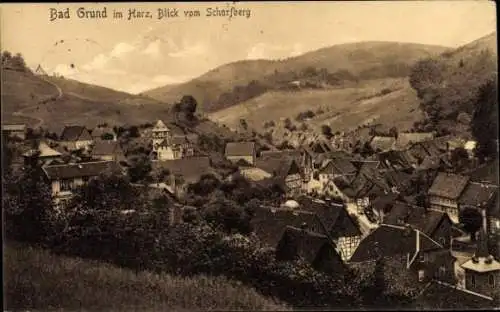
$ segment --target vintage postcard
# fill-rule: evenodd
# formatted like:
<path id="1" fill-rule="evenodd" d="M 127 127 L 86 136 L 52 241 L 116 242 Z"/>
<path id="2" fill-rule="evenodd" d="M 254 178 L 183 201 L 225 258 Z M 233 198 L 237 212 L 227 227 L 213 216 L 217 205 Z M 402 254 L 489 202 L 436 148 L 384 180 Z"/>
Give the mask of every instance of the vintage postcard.
<path id="1" fill-rule="evenodd" d="M 500 236 L 496 4 L 492 1 L 333 1 L 253 2 L 55 3 L 14 3 L 1 5 L 2 204 L 4 236 L 4 309 L 11 311 L 85 310 L 89 311 L 326 310 L 452 310 L 500 308 Z"/>

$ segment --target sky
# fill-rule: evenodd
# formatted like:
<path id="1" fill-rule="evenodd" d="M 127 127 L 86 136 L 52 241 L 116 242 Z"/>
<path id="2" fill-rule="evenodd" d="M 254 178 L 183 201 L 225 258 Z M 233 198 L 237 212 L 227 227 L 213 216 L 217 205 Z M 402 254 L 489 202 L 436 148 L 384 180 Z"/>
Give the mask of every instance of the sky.
<path id="1" fill-rule="evenodd" d="M 232 2 L 138 3 L 50 3 L 0 4 L 1 48 L 14 53 L 21 53 L 30 67 L 35 68 L 40 64 L 49 74 L 57 73 L 66 77 L 131 93 L 137 93 L 160 86 L 188 81 L 218 66 L 235 61 L 249 59 L 283 59 L 335 44 L 364 41 L 387 41 L 410 42 L 455 47 L 465 44 L 496 31 L 496 10 L 494 1 L 455 1 L 353 1 L 341 2 L 329 1 L 307 2 Z M 100 19 L 80 18 L 77 14 L 77 8 L 102 11 L 106 7 L 107 18 Z M 70 12 L 70 18 L 50 21 L 51 9 L 62 10 L 67 8 Z M 235 16 L 207 16 L 207 10 L 214 12 L 233 8 L 243 14 Z M 128 9 L 151 12 L 151 18 L 128 18 Z M 158 9 L 177 9 L 179 16 L 159 19 Z M 184 11 L 199 10 L 200 16 L 189 17 L 184 15 Z M 123 19 L 113 18 L 113 11 L 122 11 Z"/>

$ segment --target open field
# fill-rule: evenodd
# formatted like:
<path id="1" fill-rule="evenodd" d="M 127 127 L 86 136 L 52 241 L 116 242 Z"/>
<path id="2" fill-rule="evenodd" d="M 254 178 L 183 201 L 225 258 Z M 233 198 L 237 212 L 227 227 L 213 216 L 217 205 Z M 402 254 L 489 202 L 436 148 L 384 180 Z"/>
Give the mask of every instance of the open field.
<path id="1" fill-rule="evenodd" d="M 395 126 L 402 130 L 411 128 L 414 122 L 423 117 L 418 109 L 419 103 L 416 95 L 409 85 L 406 79 L 379 79 L 366 82 L 355 88 L 319 90 L 308 90 L 293 92 L 269 92 L 259 97 L 229 108 L 210 114 L 209 118 L 221 124 L 225 124 L 230 128 L 238 128 L 241 119 L 245 119 L 250 128 L 254 128 L 258 131 L 262 131 L 265 122 L 272 121 L 277 121 L 288 117 L 295 122 L 295 117 L 300 113 L 309 110 L 316 112 L 320 109 L 324 111 L 306 122 L 309 126 L 318 130 L 324 124 L 330 125 L 334 131 L 344 131 L 355 128 L 364 123 L 382 123 L 390 127 Z M 379 94 L 384 88 L 392 91 L 384 95 Z"/>
<path id="2" fill-rule="evenodd" d="M 253 289 L 245 287 L 227 279 L 202 276 L 191 278 L 181 278 L 168 275 L 145 272 L 138 273 L 99 262 L 65 257 L 54 255 L 47 251 L 11 243 L 4 248 L 4 272 L 4 292 L 5 296 L 4 307 L 10 310 L 37 310 L 41 311 L 56 310 L 115 311 L 171 311 L 216 310 L 283 310 L 287 308 L 260 295 Z"/>

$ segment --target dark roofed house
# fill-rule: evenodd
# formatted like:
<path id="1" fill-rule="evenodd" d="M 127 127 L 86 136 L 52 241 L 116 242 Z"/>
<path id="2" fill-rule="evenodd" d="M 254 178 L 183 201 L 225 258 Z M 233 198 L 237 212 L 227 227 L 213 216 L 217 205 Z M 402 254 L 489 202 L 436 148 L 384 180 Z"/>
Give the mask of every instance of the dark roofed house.
<path id="1" fill-rule="evenodd" d="M 276 248 L 276 256 L 277 260 L 288 261 L 301 258 L 311 264 L 315 269 L 329 273 L 343 273 L 345 266 L 341 258 L 337 252 L 333 243 L 329 240 L 327 236 L 304 229 L 291 226 L 287 226 L 283 235 Z"/>
<path id="2" fill-rule="evenodd" d="M 66 147 L 68 150 L 89 149 L 93 143 L 93 139 L 89 131 L 83 126 L 65 126 L 60 137 L 60 144 Z"/>
<path id="3" fill-rule="evenodd" d="M 92 148 L 91 154 L 94 158 L 102 160 L 109 160 L 120 161 L 125 159 L 123 152 L 118 142 L 116 141 L 97 139 L 95 143 Z"/>
<path id="4" fill-rule="evenodd" d="M 16 137 L 22 140 L 24 140 L 26 136 L 26 125 L 22 124 L 2 124 L 2 134 L 7 136 L 8 137 Z"/>
<path id="5" fill-rule="evenodd" d="M 449 248 L 451 245 L 452 231 L 452 223 L 447 214 L 439 211 L 425 209 L 421 207 L 410 205 L 399 201 L 393 203 L 391 208 L 386 213 L 383 223 L 393 225 L 401 225 L 408 224 L 424 233 L 445 248 Z"/>
<path id="6" fill-rule="evenodd" d="M 394 146 L 396 150 L 404 150 L 410 147 L 412 144 L 420 142 L 429 141 L 434 139 L 435 135 L 434 133 L 399 133 Z"/>
<path id="7" fill-rule="evenodd" d="M 241 159 L 247 160 L 246 161 L 251 164 L 255 164 L 256 156 L 256 149 L 255 142 L 229 142 L 226 146 L 225 153 L 225 157 L 232 162 L 235 163 Z"/>
<path id="8" fill-rule="evenodd" d="M 363 239 L 351 258 L 349 262 L 356 263 L 369 263 L 374 261 L 380 256 L 391 259 L 400 263 L 404 267 L 409 270 L 409 275 L 417 282 L 427 282 L 435 278 L 446 282 L 454 280 L 454 264 L 455 260 L 451 254 L 450 250 L 446 248 L 422 232 L 409 226 L 396 226 L 383 224 L 365 238 Z"/>
<path id="9" fill-rule="evenodd" d="M 498 186 L 486 183 L 470 182 L 460 197 L 458 202 L 460 211 L 467 209 L 475 209 L 479 211 L 485 208 L 487 220 L 491 233 L 496 233 L 500 227 L 500 218 L 498 215 L 498 201 L 499 191 Z"/>
<path id="10" fill-rule="evenodd" d="M 380 169 L 395 170 L 406 170 L 412 168 L 415 161 L 407 151 L 392 150 L 385 152 L 379 153 L 377 157 L 380 162 Z"/>
<path id="11" fill-rule="evenodd" d="M 265 158 L 260 158 L 255 161 L 255 166 L 271 175 L 272 177 L 282 181 L 286 186 L 289 193 L 294 194 L 300 193 L 302 186 L 302 173 L 297 163 L 294 159 Z"/>
<path id="12" fill-rule="evenodd" d="M 250 221 L 253 231 L 257 236 L 263 245 L 269 247 L 276 248 L 284 233 L 287 226 L 292 226 L 298 228 L 303 228 L 315 233 L 324 234 L 326 233 L 321 222 L 313 212 L 296 209 L 286 208 L 260 207 L 255 210 L 254 215 Z"/>
<path id="13" fill-rule="evenodd" d="M 51 185 L 52 194 L 56 207 L 63 207 L 67 200 L 71 198 L 74 190 L 81 186 L 86 184 L 91 179 L 95 178 L 104 173 L 117 174 L 123 174 L 122 168 L 114 161 L 94 161 L 92 162 L 88 162 L 72 164 L 52 165 L 41 167 L 45 174 L 46 178 Z"/>
<path id="14" fill-rule="evenodd" d="M 458 223 L 459 207 L 458 201 L 460 197 L 467 185 L 470 177 L 449 173 L 440 172 L 434 180 L 428 192 L 430 207 L 437 210 L 448 213 L 449 217 L 454 223 Z"/>
<path id="15" fill-rule="evenodd" d="M 499 160 L 495 159 L 483 165 L 475 170 L 471 174 L 471 180 L 475 182 L 492 183 L 490 184 L 499 185 Z"/>
<path id="16" fill-rule="evenodd" d="M 215 174 L 215 172 L 211 166 L 209 157 L 199 156 L 201 157 L 192 157 L 172 160 L 156 161 L 152 162 L 153 171 L 158 172 L 162 170 L 168 171 L 170 180 L 168 182 L 178 197 L 183 197 L 187 189 L 188 184 L 197 183 L 203 174 Z"/>
<path id="17" fill-rule="evenodd" d="M 336 245 L 338 250 L 341 255 L 343 260 L 348 260 L 352 255 L 361 240 L 362 234 L 356 222 L 350 216 L 345 206 L 342 202 L 324 201 L 305 196 L 301 196 L 298 201 L 302 210 L 314 212 L 322 223 L 328 236 L 333 240 Z"/>

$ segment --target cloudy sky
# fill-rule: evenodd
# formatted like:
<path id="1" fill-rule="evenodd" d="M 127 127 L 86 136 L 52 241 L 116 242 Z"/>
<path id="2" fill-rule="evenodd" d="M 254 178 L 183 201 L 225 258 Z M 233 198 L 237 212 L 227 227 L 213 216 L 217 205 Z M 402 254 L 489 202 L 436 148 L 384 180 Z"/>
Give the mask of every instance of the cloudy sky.
<path id="1" fill-rule="evenodd" d="M 348 42 L 367 41 L 391 41 L 412 42 L 456 47 L 496 31 L 495 3 L 491 1 L 405 1 L 333 2 L 312 2 L 222 3 L 135 3 L 25 4 L 1 4 L 1 49 L 23 54 L 29 66 L 35 68 L 39 63 L 49 73 L 56 72 L 67 77 L 128 92 L 135 93 L 167 84 L 184 82 L 222 64 L 243 59 L 282 59 L 327 46 Z M 250 16 L 223 17 L 205 16 L 207 8 L 218 9 L 232 8 L 250 10 Z M 88 10 L 107 8 L 108 19 L 94 20 L 77 18 L 76 11 L 80 6 Z M 71 19 L 50 20 L 50 8 L 61 9 L 70 8 Z M 127 20 L 129 8 L 152 12 L 152 18 Z M 157 8 L 175 8 L 179 10 L 179 17 L 158 19 Z M 201 17 L 184 18 L 184 10 L 200 9 Z M 113 10 L 124 12 L 124 19 L 112 19 Z"/>

